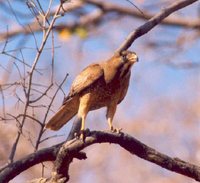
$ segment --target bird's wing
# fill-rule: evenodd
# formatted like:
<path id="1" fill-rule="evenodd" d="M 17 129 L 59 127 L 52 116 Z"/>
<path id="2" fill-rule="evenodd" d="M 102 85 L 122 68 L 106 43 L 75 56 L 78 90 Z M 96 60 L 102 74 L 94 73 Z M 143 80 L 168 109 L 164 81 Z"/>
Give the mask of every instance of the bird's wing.
<path id="1" fill-rule="evenodd" d="M 69 95 L 64 99 L 63 104 L 64 105 L 68 99 L 72 97 L 77 94 L 78 94 L 89 87 L 92 87 L 94 83 L 95 83 L 103 77 L 104 77 L 104 72 L 102 67 L 98 64 L 92 64 L 85 68 L 75 79 L 72 84 L 72 86 L 70 90 Z"/>

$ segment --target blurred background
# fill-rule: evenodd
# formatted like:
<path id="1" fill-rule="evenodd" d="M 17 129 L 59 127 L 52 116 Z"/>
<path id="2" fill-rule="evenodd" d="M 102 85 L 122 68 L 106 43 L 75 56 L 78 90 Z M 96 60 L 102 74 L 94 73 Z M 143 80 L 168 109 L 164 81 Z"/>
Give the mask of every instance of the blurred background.
<path id="1" fill-rule="evenodd" d="M 65 140 L 72 125 L 72 121 L 58 131 L 43 131 L 44 124 L 61 106 L 64 96 L 68 94 L 69 88 L 76 75 L 88 64 L 108 59 L 126 38 L 130 32 L 146 22 L 149 18 L 174 2 L 170 0 L 137 0 L 133 1 L 123 0 L 102 1 L 90 0 L 83 1 L 71 0 L 63 5 L 61 17 L 57 18 L 52 30 L 49 35 L 48 39 L 44 38 L 47 32 L 60 1 L 56 0 L 45 1 L 33 0 L 24 1 L 18 0 L 0 1 L 0 145 L 0 166 L 3 167 L 8 163 L 19 159 L 42 148 L 51 146 Z M 138 54 L 140 62 L 133 66 L 130 85 L 127 96 L 118 107 L 114 120 L 114 125 L 122 128 L 123 132 L 127 133 L 153 148 L 172 157 L 177 157 L 194 164 L 199 165 L 200 159 L 200 91 L 200 7 L 198 2 L 174 13 L 168 19 L 134 42 L 130 49 Z M 120 147 L 112 144 L 96 144 L 85 149 L 88 159 L 84 161 L 74 160 L 70 168 L 70 182 L 95 182 L 100 183 L 104 182 L 127 183 L 135 182 L 140 183 L 146 182 L 151 183 L 159 182 L 166 183 L 170 182 L 183 183 L 196 182 L 191 179 L 164 169 L 130 154 Z M 43 176 L 49 177 L 53 166 L 50 161 L 33 167 L 16 177 L 11 182 L 22 182 Z M 105 108 L 88 113 L 86 126 L 91 130 L 104 130 L 108 128 L 105 116 Z M 39 51 L 46 40 L 45 46 Z"/>

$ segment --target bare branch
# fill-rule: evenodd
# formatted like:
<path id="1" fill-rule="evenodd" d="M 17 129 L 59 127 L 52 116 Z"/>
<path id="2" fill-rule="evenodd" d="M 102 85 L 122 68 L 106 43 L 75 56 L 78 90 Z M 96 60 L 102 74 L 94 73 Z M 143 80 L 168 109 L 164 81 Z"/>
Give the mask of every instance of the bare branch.
<path id="1" fill-rule="evenodd" d="M 108 13 L 111 12 L 115 12 L 123 15 L 127 15 L 144 20 L 146 20 L 150 19 L 155 16 L 157 16 L 154 14 L 146 11 L 145 10 L 144 15 L 137 11 L 132 8 L 120 6 L 116 4 L 105 2 L 94 0 L 86 0 L 87 2 L 97 6 L 101 8 L 103 11 Z M 189 17 L 185 17 L 183 18 L 179 16 L 174 15 L 170 17 L 167 17 L 159 23 L 165 25 L 177 26 L 186 28 L 190 28 L 199 29 L 200 26 L 199 19 L 192 19 Z"/>
<path id="2" fill-rule="evenodd" d="M 38 148 L 41 142 L 41 138 L 44 132 L 44 128 L 46 120 L 47 117 L 49 112 L 54 100 L 57 95 L 58 92 L 66 80 L 68 76 L 68 73 L 67 73 L 62 81 L 59 85 L 52 98 L 48 106 L 45 114 L 44 117 L 42 124 L 42 128 L 40 129 L 38 137 L 36 141 L 35 150 L 38 150 Z"/>
<path id="3" fill-rule="evenodd" d="M 53 83 L 49 85 L 47 89 L 43 92 L 42 93 L 39 97 L 33 100 L 30 100 L 30 103 L 34 103 L 38 101 L 42 98 L 47 95 L 48 91 L 50 90 L 53 85 Z"/>
<path id="4" fill-rule="evenodd" d="M 29 74 L 28 82 L 28 86 L 26 94 L 26 100 L 23 113 L 24 115 L 21 121 L 21 128 L 23 128 L 24 123 L 25 123 L 27 111 L 28 111 L 28 107 L 30 106 L 30 97 L 32 86 L 32 82 L 35 69 L 40 57 L 45 45 L 48 38 L 56 20 L 57 19 L 61 9 L 62 5 L 62 3 L 61 2 L 57 9 L 49 26 L 46 32 L 44 33 L 43 38 L 43 39 L 35 57 L 34 61 L 31 67 Z M 10 162 L 14 162 L 13 161 L 17 147 L 21 134 L 22 133 L 18 132 L 15 140 L 13 144 L 11 153 L 9 157 Z"/>
<path id="5" fill-rule="evenodd" d="M 168 16 L 174 12 L 183 8 L 199 0 L 183 0 L 181 1 L 177 1 L 168 7 L 163 9 L 162 11 L 157 14 L 144 24 L 129 34 L 127 38 L 117 50 L 117 52 L 120 52 L 129 48 L 135 40 L 139 37 L 140 37 L 148 32 L 157 25 L 164 19 Z"/>
<path id="6" fill-rule="evenodd" d="M 32 34 L 33 32 L 42 31 L 41 26 L 40 26 L 42 22 L 43 21 L 39 20 L 35 19 L 33 22 L 27 25 L 23 26 L 19 28 L 16 28 L 12 30 L 8 30 L 4 33 L 0 33 L 0 40 L 7 39 L 9 37 L 17 36 L 18 35 L 22 34 L 26 35 L 28 34 Z M 54 16 L 58 8 L 60 9 L 59 12 L 61 14 L 65 14 L 63 13 L 68 12 L 78 8 L 82 6 L 84 4 L 80 1 L 75 3 L 74 2 L 70 4 L 70 2 L 68 3 L 64 3 L 61 7 L 57 7 L 52 11 L 45 15 L 46 19 L 45 17 L 46 20 L 47 16 Z M 64 8 L 65 11 L 63 11 L 63 6 Z M 38 20 L 39 21 L 39 25 L 38 22 Z M 61 8 L 62 6 L 62 10 Z"/>
<path id="7" fill-rule="evenodd" d="M 200 182 L 200 167 L 197 166 L 188 162 L 186 162 L 178 158 L 173 158 L 161 153 L 154 149 L 148 146 L 131 136 L 127 134 L 122 133 L 118 134 L 116 133 L 96 131 L 89 132 L 89 133 L 84 142 L 81 140 L 72 140 L 65 143 L 58 144 L 54 146 L 40 150 L 14 163 L 9 165 L 3 169 L 0 173 L 0 180 L 3 182 L 7 182 L 12 179 L 20 173 L 25 170 L 39 163 L 46 161 L 54 161 L 59 150 L 62 145 L 61 153 L 63 151 L 63 160 L 66 158 L 72 158 L 76 157 L 77 153 L 87 147 L 93 144 L 100 143 L 113 143 L 119 145 L 132 154 L 137 156 L 141 158 L 156 164 L 164 168 L 177 173 L 190 177 Z M 83 153 L 81 158 L 79 153 L 79 159 L 85 159 L 85 155 L 84 157 Z M 60 167 L 64 168 L 61 161 Z M 61 176 L 57 175 L 59 177 L 63 177 Z"/>
<path id="8" fill-rule="evenodd" d="M 86 0 L 86 2 L 94 5 L 100 8 L 98 11 L 103 10 L 103 11 L 102 15 L 105 15 L 106 13 L 115 12 L 123 16 L 124 15 L 132 16 L 132 17 L 141 19 L 146 20 L 150 19 L 155 16 L 155 14 L 144 11 L 144 15 L 137 11 L 132 8 L 120 6 L 116 4 L 105 2 L 94 0 Z M 160 22 L 162 24 L 166 25 L 177 26 L 186 28 L 199 29 L 200 26 L 199 19 L 192 19 L 189 17 L 185 17 L 183 18 L 179 16 L 171 16 L 173 17 L 168 17 Z M 0 39 L 4 39 L 22 34 L 26 35 L 28 34 L 32 34 L 33 32 L 37 32 L 42 30 L 40 25 L 34 20 L 33 22 L 21 28 L 16 28 L 12 30 L 10 30 L 4 33 L 0 33 Z M 79 3 L 74 3 L 70 5 L 69 3 L 66 3 L 63 10 L 60 12 L 63 13 L 75 10 L 81 7 L 83 7 L 84 3 L 82 2 L 77 2 Z M 79 23 L 75 22 L 74 23 L 68 24 L 58 24 L 54 29 L 59 31 L 60 26 L 61 27 L 70 29 L 73 25 L 80 26 L 82 25 L 78 22 Z M 55 14 L 55 9 L 47 15 L 52 16 L 54 12 Z M 86 23 L 91 25 L 95 22 L 91 20 Z M 103 16 L 100 15 L 99 19 L 101 18 L 102 20 Z"/>

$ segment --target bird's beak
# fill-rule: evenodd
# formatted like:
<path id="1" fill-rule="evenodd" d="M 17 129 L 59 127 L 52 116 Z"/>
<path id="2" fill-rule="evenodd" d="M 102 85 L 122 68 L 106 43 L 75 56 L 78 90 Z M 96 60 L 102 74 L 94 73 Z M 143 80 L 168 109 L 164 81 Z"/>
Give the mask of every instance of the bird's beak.
<path id="1" fill-rule="evenodd" d="M 135 64 L 134 63 L 139 61 L 139 59 L 137 55 L 136 54 L 132 54 L 129 59 L 131 63 L 131 64 Z"/>

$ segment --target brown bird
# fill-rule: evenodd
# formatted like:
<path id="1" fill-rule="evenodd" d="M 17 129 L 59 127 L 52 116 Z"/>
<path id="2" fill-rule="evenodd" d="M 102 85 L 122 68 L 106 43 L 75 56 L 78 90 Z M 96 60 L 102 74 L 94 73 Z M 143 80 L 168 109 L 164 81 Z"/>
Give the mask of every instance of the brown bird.
<path id="1" fill-rule="evenodd" d="M 128 89 L 131 71 L 131 67 L 134 63 L 138 61 L 136 53 L 129 51 L 122 51 L 121 53 L 117 53 L 107 61 L 90 65 L 83 70 L 74 80 L 69 93 L 68 96 L 64 99 L 63 104 L 60 109 L 49 121 L 46 125 L 46 128 L 53 130 L 58 130 L 74 116 L 78 113 L 78 118 L 81 119 L 81 132 L 82 134 L 85 127 L 85 121 L 87 114 L 89 111 L 98 109 L 102 107 L 107 107 L 107 112 L 106 117 L 108 122 L 109 128 L 112 132 L 118 130 L 114 128 L 112 123 L 114 115 L 116 111 L 117 106 L 124 98 L 126 94 Z M 83 136 L 80 137 L 83 138 Z"/>

